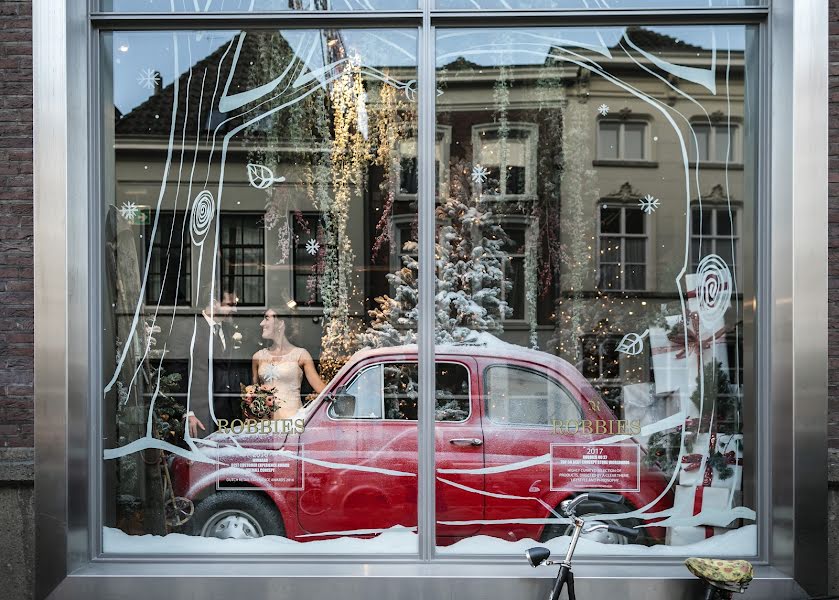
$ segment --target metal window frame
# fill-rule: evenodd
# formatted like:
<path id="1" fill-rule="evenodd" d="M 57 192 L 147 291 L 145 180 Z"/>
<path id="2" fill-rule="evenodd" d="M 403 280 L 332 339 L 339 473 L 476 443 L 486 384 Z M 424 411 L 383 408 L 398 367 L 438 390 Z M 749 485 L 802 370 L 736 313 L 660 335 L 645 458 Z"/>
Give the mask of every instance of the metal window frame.
<path id="1" fill-rule="evenodd" d="M 435 29 L 439 27 L 490 27 L 655 24 L 757 24 L 760 31 L 759 81 L 749 81 L 759 96 L 755 145 L 763 149 L 756 178 L 751 182 L 757 202 L 755 276 L 764 284 L 744 294 L 746 332 L 763 331 L 759 345 L 745 347 L 745 360 L 756 364 L 753 388 L 764 410 L 754 410 L 746 433 L 754 438 L 753 473 L 759 528 L 759 560 L 752 595 L 797 598 L 802 587 L 814 594 L 826 591 L 827 198 L 827 0 L 775 0 L 770 8 L 583 11 L 434 11 L 426 0 L 418 11 L 365 13 L 109 14 L 92 11 L 94 1 L 54 0 L 33 3 L 36 473 L 36 597 L 43 598 L 253 595 L 312 597 L 332 595 L 337 584 L 348 599 L 372 597 L 533 597 L 546 593 L 554 574 L 502 557 L 434 558 L 434 403 L 423 402 L 419 424 L 420 480 L 417 518 L 423 535 L 416 558 L 326 556 L 281 562 L 265 557 L 102 557 L 100 545 L 101 501 L 98 487 L 102 452 L 93 424 L 101 421 L 97 346 L 101 261 L 94 247 L 101 238 L 95 204 L 99 197 L 97 165 L 101 165 L 98 53 L 101 29 L 411 27 L 419 29 L 419 89 L 434 90 Z M 683 567 L 666 558 L 579 560 L 576 587 L 588 597 L 679 598 L 695 587 Z M 420 310 L 427 315 L 433 306 L 434 170 L 424 168 L 420 180 L 420 262 Z M 420 93 L 420 164 L 434 164 L 435 94 Z M 420 385 L 429 390 L 434 383 L 433 319 L 422 319 L 419 328 Z"/>

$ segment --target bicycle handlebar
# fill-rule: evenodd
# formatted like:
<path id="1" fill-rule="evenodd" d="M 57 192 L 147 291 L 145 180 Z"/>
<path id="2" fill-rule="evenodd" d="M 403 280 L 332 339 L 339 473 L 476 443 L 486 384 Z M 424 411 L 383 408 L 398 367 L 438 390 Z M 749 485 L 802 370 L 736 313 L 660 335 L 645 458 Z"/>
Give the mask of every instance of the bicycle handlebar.
<path id="1" fill-rule="evenodd" d="M 623 503 L 624 499 L 622 495 L 618 494 L 614 494 L 598 492 L 589 492 L 587 495 L 589 499 L 598 502 L 613 503 L 618 504 Z"/>
<path id="2" fill-rule="evenodd" d="M 610 532 L 624 537 L 631 542 L 636 541 L 640 534 L 640 530 L 631 528 L 614 525 L 609 525 L 607 529 Z"/>

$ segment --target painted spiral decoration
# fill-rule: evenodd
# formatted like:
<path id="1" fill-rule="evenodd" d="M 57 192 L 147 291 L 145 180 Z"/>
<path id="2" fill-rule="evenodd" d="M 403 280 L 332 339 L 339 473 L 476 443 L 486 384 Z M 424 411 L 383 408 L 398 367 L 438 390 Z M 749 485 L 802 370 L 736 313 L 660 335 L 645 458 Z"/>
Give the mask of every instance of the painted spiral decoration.
<path id="1" fill-rule="evenodd" d="M 215 201 L 213 196 L 208 190 L 203 190 L 195 198 L 192 205 L 190 220 L 190 233 L 194 244 L 198 246 L 202 245 L 206 237 L 215 213 Z"/>
<path id="2" fill-rule="evenodd" d="M 729 268 L 724 260 L 715 253 L 702 258 L 697 268 L 696 290 L 700 316 L 709 321 L 721 318 L 729 307 L 732 294 L 732 276 Z"/>

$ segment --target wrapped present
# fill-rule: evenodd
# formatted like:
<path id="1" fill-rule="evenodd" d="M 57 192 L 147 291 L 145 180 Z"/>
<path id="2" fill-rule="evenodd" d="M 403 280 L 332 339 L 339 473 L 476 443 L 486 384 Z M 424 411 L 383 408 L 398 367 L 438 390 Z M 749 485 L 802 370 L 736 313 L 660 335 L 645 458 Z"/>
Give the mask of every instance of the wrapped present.
<path id="1" fill-rule="evenodd" d="M 682 324 L 683 320 L 681 315 L 666 317 L 669 331 L 660 327 L 651 327 L 649 336 L 656 390 L 657 394 L 679 391 L 683 400 L 688 400 L 696 389 L 702 373 L 707 369 L 713 369 L 716 362 L 720 363 L 723 370 L 727 369 L 728 359 L 724 326 L 719 322 L 720 327 L 709 332 L 704 329 L 698 313 L 689 312 L 686 328 Z M 699 415 L 700 407 L 686 404 L 688 416 L 693 417 Z"/>
<path id="2" fill-rule="evenodd" d="M 727 514 L 731 507 L 739 505 L 741 498 L 739 492 L 732 495 L 728 489 L 700 486 L 677 485 L 675 491 L 672 520 L 678 523 L 681 516 L 689 524 L 672 526 L 668 528 L 666 539 L 667 545 L 684 545 L 697 542 L 727 531 L 728 527 L 736 524 L 738 520 L 729 518 Z M 690 517 L 701 516 L 699 525 Z"/>
<path id="3" fill-rule="evenodd" d="M 712 487 L 738 490 L 742 490 L 743 460 L 743 434 L 716 434 L 716 441 L 713 455 L 709 463 L 710 480 L 708 484 Z"/>
<path id="4" fill-rule="evenodd" d="M 709 455 L 709 449 L 712 442 L 712 435 L 708 433 L 690 433 L 691 427 L 687 426 L 688 433 L 685 435 L 691 435 L 694 439 L 692 450 L 693 452 L 684 454 L 681 458 L 679 474 L 679 484 L 683 486 L 697 486 L 710 485 L 710 479 L 707 471 L 710 466 L 707 459 Z"/>
<path id="5" fill-rule="evenodd" d="M 724 514 L 729 508 L 730 495 L 728 490 L 721 488 L 716 488 L 705 486 L 695 486 L 677 485 L 675 489 L 673 512 L 674 519 L 680 516 L 692 516 L 701 515 L 707 517 L 702 524 L 714 526 L 726 526 L 732 521 L 720 522 L 720 518 L 725 519 Z"/>
<path id="6" fill-rule="evenodd" d="M 705 526 L 681 526 L 679 527 L 671 527 L 667 529 L 665 540 L 666 544 L 670 546 L 683 546 L 699 542 L 719 534 L 729 531 L 728 529 L 724 528 Z"/>

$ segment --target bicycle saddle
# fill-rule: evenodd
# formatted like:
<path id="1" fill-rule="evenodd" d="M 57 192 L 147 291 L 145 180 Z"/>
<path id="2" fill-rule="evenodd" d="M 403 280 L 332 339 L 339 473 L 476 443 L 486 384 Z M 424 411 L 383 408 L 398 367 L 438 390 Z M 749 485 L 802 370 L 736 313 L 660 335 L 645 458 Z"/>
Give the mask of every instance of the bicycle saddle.
<path id="1" fill-rule="evenodd" d="M 691 573 L 717 587 L 728 590 L 743 591 L 753 578 L 753 567 L 747 560 L 728 560 L 697 558 L 688 558 L 684 563 Z"/>

